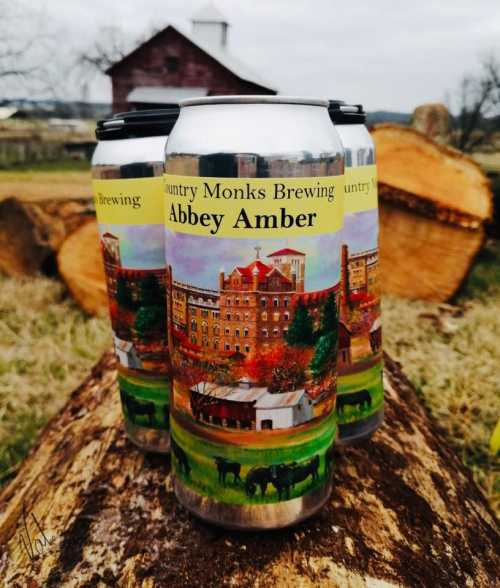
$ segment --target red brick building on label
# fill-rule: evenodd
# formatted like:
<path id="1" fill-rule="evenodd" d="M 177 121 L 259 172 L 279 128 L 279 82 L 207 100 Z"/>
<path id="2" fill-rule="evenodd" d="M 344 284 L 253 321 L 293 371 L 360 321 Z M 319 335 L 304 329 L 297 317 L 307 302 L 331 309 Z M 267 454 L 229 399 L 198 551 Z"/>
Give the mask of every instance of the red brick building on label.
<path id="1" fill-rule="evenodd" d="M 278 92 L 253 71 L 228 51 L 227 44 L 228 23 L 213 5 L 209 4 L 192 18 L 192 32 L 181 31 L 177 26 L 169 25 L 110 67 L 106 73 L 112 78 L 113 112 L 125 111 L 131 109 L 152 108 L 175 104 L 181 100 L 190 97 L 231 94 L 274 94 Z"/>

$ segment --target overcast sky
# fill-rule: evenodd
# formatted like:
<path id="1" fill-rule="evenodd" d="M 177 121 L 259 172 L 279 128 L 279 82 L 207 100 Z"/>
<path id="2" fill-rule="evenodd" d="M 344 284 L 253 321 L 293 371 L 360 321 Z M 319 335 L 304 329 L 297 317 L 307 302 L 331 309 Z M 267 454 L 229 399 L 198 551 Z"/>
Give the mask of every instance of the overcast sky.
<path id="1" fill-rule="evenodd" d="M 383 109 L 409 111 L 422 102 L 445 100 L 447 92 L 452 94 L 464 72 L 474 73 L 482 55 L 493 52 L 500 58 L 500 0 L 343 0 L 214 0 L 216 5 L 230 23 L 229 50 L 256 70 L 281 92 L 344 98 L 349 101 L 364 103 L 368 110 Z M 172 23 L 190 29 L 190 16 L 207 2 L 200 0 L 45 0 L 45 10 L 51 27 L 59 32 L 62 59 L 91 44 L 100 26 L 118 26 L 130 40 L 141 37 L 148 31 Z M 94 100 L 111 100 L 109 80 L 102 78 L 92 84 L 90 98 Z M 67 87 L 67 97 L 77 97 L 75 88 Z M 40 8 L 40 1 L 27 0 L 28 6 Z"/>

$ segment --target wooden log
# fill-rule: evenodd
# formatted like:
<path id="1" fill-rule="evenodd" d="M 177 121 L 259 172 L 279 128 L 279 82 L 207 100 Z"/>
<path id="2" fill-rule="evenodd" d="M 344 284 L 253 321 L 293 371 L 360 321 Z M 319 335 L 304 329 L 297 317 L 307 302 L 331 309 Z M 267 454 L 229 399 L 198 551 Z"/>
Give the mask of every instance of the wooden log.
<path id="1" fill-rule="evenodd" d="M 99 244 L 99 235 L 97 222 L 94 220 L 79 227 L 65 239 L 57 255 L 57 264 L 59 273 L 76 302 L 88 313 L 92 315 L 102 315 L 107 313 L 108 305 L 107 291 L 102 256 Z"/>
<path id="2" fill-rule="evenodd" d="M 453 149 L 438 144 L 416 130 L 391 124 L 375 126 L 373 137 L 377 151 L 377 161 L 381 215 L 380 255 L 383 291 L 401 296 L 438 301 L 445 301 L 454 295 L 462 283 L 484 241 L 486 224 L 492 216 L 492 195 L 488 179 L 472 159 Z"/>
<path id="3" fill-rule="evenodd" d="M 0 271 L 12 276 L 33 275 L 41 271 L 50 274 L 55 271 L 55 254 L 66 237 L 81 225 L 94 216 L 94 206 L 91 198 L 81 198 L 61 200 L 53 199 L 34 201 L 27 201 L 14 198 L 9 198 L 0 202 Z"/>
<path id="4" fill-rule="evenodd" d="M 333 497 L 319 515 L 293 528 L 267 533 L 232 532 L 213 527 L 194 518 L 175 501 L 168 457 L 142 454 L 124 438 L 112 354 L 104 356 L 85 382 L 74 392 L 65 409 L 48 424 L 16 477 L 0 494 L 0 576 L 9 588 L 105 587 L 220 587 L 227 586 L 376 587 L 389 586 L 422 587 L 494 587 L 498 581 L 500 536 L 494 516 L 476 485 L 418 402 L 414 391 L 396 363 L 385 358 L 386 422 L 369 442 L 337 452 Z"/>

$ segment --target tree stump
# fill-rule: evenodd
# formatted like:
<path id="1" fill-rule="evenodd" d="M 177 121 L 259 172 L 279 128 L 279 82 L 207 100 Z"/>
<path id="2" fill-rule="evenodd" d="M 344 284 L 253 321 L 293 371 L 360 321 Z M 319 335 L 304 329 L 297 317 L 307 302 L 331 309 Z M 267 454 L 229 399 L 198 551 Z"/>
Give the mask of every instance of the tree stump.
<path id="1" fill-rule="evenodd" d="M 458 291 L 485 239 L 485 227 L 492 215 L 492 195 L 489 180 L 474 161 L 458 151 L 438 144 L 416 130 L 391 124 L 383 124 L 375 127 L 372 134 L 376 148 L 380 206 L 380 240 L 381 286 L 386 292 L 409 298 L 422 299 L 441 302 L 450 298 Z"/>
<path id="2" fill-rule="evenodd" d="M 335 487 L 331 500 L 319 515 L 293 528 L 272 532 L 250 533 L 225 531 L 199 521 L 178 505 L 173 494 L 169 457 L 143 454 L 128 442 L 123 431 L 113 356 L 108 352 L 74 393 L 63 411 L 48 424 L 16 477 L 0 494 L 0 576 L 9 588 L 112 587 L 179 587 L 266 586 L 439 587 L 492 587 L 498 584 L 500 534 L 495 520 L 482 494 L 417 400 L 414 391 L 396 363 L 386 358 L 386 422 L 370 441 L 338 452 L 335 469 Z"/>
<path id="3" fill-rule="evenodd" d="M 66 237 L 91 218 L 95 216 L 93 200 L 89 198 L 65 199 L 52 199 L 36 201 L 27 201 L 14 198 L 9 198 L 0 202 L 0 271 L 12 276 L 33 275 L 39 272 L 51 274 L 55 272 L 55 254 Z"/>

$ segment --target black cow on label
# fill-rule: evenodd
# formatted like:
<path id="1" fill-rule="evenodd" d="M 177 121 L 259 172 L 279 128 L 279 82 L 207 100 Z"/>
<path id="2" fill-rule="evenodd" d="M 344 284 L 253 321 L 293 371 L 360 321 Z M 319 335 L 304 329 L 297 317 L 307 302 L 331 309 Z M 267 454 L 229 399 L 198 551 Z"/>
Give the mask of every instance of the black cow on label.
<path id="1" fill-rule="evenodd" d="M 154 403 L 149 401 L 143 400 L 140 401 L 120 390 L 120 394 L 122 403 L 126 408 L 128 417 L 134 424 L 138 424 L 137 419 L 138 416 L 146 416 L 149 426 L 153 426 L 155 421 L 155 416 L 156 408 Z"/>
<path id="2" fill-rule="evenodd" d="M 327 476 L 329 475 L 332 469 L 333 465 L 334 458 L 335 452 L 335 447 L 333 443 L 327 450 L 325 453 L 325 472 Z"/>
<path id="3" fill-rule="evenodd" d="M 371 397 L 369 391 L 365 389 L 349 394 L 342 394 L 337 397 L 337 410 L 338 414 L 343 414 L 345 406 L 356 406 L 362 408 L 367 408 L 371 407 L 372 403 Z"/>
<path id="4" fill-rule="evenodd" d="M 261 495 L 264 496 L 268 485 L 272 480 L 272 471 L 271 467 L 253 467 L 248 471 L 245 481 L 245 488 L 246 494 L 250 497 L 255 495 L 257 486 L 259 486 L 261 490 Z"/>
<path id="5" fill-rule="evenodd" d="M 179 471 L 184 473 L 188 478 L 191 470 L 186 452 L 177 444 L 173 437 L 171 437 L 171 450 L 176 459 L 178 463 Z"/>
<path id="6" fill-rule="evenodd" d="M 224 484 L 226 483 L 226 478 L 227 474 L 232 473 L 234 477 L 234 483 L 241 480 L 240 476 L 241 468 L 241 464 L 227 459 L 223 457 L 219 456 L 215 456 L 214 461 L 217 467 L 218 473 L 218 479 L 219 483 Z"/>
<path id="7" fill-rule="evenodd" d="M 278 493 L 279 500 L 290 498 L 290 491 L 296 484 L 306 480 L 310 475 L 313 482 L 318 480 L 319 476 L 318 472 L 321 458 L 317 455 L 304 464 L 298 465 L 294 463 L 290 464 L 281 464 L 276 466 L 272 466 L 272 482 Z"/>

